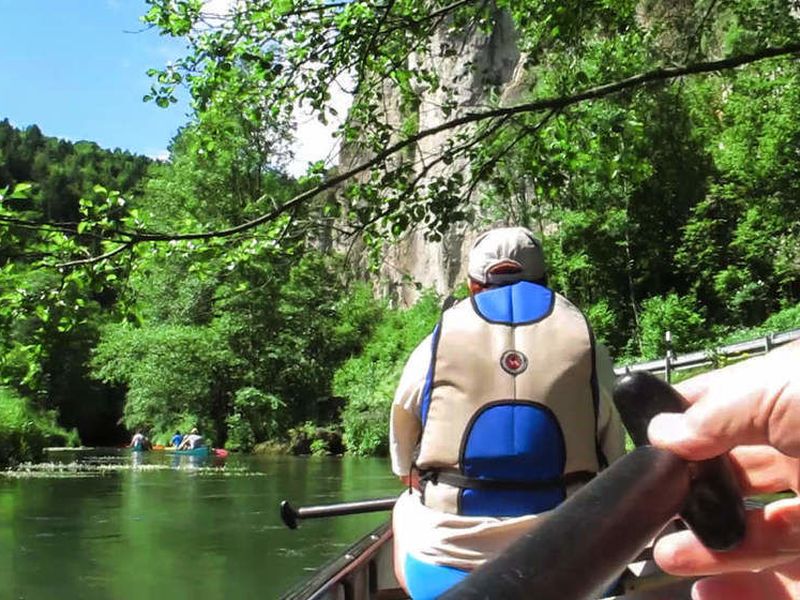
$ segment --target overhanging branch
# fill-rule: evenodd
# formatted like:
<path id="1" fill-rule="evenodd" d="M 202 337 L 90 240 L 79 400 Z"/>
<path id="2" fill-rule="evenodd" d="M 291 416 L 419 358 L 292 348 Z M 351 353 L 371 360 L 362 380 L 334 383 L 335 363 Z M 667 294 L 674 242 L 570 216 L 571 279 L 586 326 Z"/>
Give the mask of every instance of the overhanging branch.
<path id="1" fill-rule="evenodd" d="M 273 210 L 249 221 L 233 227 L 212 231 L 180 234 L 133 232 L 128 233 L 130 241 L 110 253 L 91 259 L 64 264 L 68 266 L 96 262 L 138 243 L 177 240 L 198 240 L 229 236 L 246 231 L 273 220 L 323 192 L 334 188 L 346 181 L 382 163 L 398 152 L 426 138 L 461 126 L 489 119 L 550 110 L 559 111 L 570 106 L 592 100 L 606 97 L 651 83 L 667 81 L 687 76 L 723 71 L 768 59 L 782 57 L 800 53 L 800 42 L 779 47 L 763 49 L 757 52 L 730 57 L 724 59 L 677 67 L 660 68 L 615 82 L 595 87 L 575 94 L 477 112 L 470 112 L 431 128 L 419 132 L 389 146 L 370 159 L 346 171 L 331 177 L 317 186 L 299 194 Z M 268 197 L 262 196 L 259 200 L 264 201 Z"/>
<path id="2" fill-rule="evenodd" d="M 101 255 L 91 257 L 84 259 L 79 259 L 58 264 L 56 268 L 67 268 L 79 266 L 85 266 L 106 260 L 128 249 L 132 248 L 135 242 L 127 242 L 129 243 L 124 243 L 109 251 Z"/>

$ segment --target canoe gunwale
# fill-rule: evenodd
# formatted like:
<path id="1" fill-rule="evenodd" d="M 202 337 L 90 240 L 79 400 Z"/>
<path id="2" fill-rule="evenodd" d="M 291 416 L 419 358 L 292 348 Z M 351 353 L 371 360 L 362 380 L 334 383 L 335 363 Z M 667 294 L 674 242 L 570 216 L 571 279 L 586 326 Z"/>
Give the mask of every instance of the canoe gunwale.
<path id="1" fill-rule="evenodd" d="M 310 577 L 297 584 L 282 596 L 279 600 L 328 600 L 332 598 L 343 598 L 347 600 L 369 600 L 407 598 L 399 588 L 375 589 L 375 560 L 387 545 L 391 545 L 393 536 L 391 522 L 387 521 L 370 532 L 321 567 Z M 669 575 L 660 571 L 643 573 L 642 569 L 651 571 L 656 567 L 652 560 L 652 547 L 646 547 L 630 564 L 622 578 L 622 595 L 606 596 L 599 600 L 677 600 L 688 600 L 690 585 L 697 578 L 681 578 Z M 362 587 L 353 588 L 353 583 L 360 573 L 369 583 L 369 589 Z M 631 568 L 639 564 L 637 570 Z"/>
<path id="2" fill-rule="evenodd" d="M 318 600 L 322 598 L 336 585 L 344 580 L 349 574 L 367 566 L 372 558 L 382 549 L 384 545 L 390 543 L 393 536 L 391 522 L 387 521 L 374 529 L 348 548 L 341 554 L 319 568 L 314 575 L 288 591 L 280 600 Z"/>
<path id="3" fill-rule="evenodd" d="M 164 450 L 165 453 L 170 455 L 185 456 L 210 456 L 214 453 L 213 449 L 207 446 L 203 446 L 197 448 L 181 450 L 172 449 L 168 449 Z"/>

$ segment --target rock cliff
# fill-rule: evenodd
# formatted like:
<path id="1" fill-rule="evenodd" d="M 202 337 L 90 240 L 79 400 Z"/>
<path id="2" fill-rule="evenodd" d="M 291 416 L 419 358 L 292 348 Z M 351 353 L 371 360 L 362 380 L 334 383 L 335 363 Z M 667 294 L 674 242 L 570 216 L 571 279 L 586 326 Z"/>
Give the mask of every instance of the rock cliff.
<path id="1" fill-rule="evenodd" d="M 499 91 L 502 97 L 513 95 L 520 72 L 521 56 L 516 43 L 516 36 L 511 18 L 499 13 L 493 32 L 486 33 L 478 29 L 463 31 L 455 35 L 444 28 L 432 38 L 430 47 L 442 51 L 426 53 L 423 57 L 411 57 L 412 65 L 433 70 L 440 76 L 440 90 L 430 93 L 423 93 L 417 114 L 420 130 L 429 129 L 485 104 L 489 90 Z M 417 228 L 385 250 L 380 270 L 379 293 L 404 306 L 414 303 L 423 288 L 433 288 L 444 295 L 466 279 L 466 256 L 477 233 L 489 225 L 474 209 L 470 222 L 452 226 L 438 242 L 426 241 L 424 229 Z M 453 133 L 446 132 L 420 140 L 411 161 L 421 165 L 426 156 L 433 156 Z M 384 89 L 384 115 L 388 123 L 400 123 L 399 99 L 390 87 Z M 466 168 L 465 164 L 457 161 L 449 165 L 438 164 L 431 168 L 421 182 Z M 343 148 L 340 165 L 345 167 L 363 160 L 355 149 Z M 441 107 L 448 101 L 454 101 L 457 108 L 447 116 Z M 456 52 L 445 51 L 449 47 L 456 47 Z"/>
<path id="2" fill-rule="evenodd" d="M 432 39 L 427 54 L 411 58 L 412 64 L 435 71 L 439 75 L 441 86 L 437 91 L 422 94 L 417 116 L 420 130 L 425 130 L 486 105 L 490 91 L 507 104 L 515 102 L 528 86 L 525 57 L 520 53 L 512 19 L 503 13 L 498 13 L 493 30 L 488 33 L 477 28 L 454 33 L 452 29 L 443 27 Z M 481 214 L 475 197 L 463 199 L 472 212 L 468 221 L 451 227 L 439 242 L 427 241 L 421 227 L 411 231 L 384 252 L 376 292 L 404 306 L 413 304 L 423 288 L 433 288 L 444 295 L 466 279 L 466 257 L 472 242 L 480 231 L 497 224 Z M 652 33 L 665 62 L 687 60 L 696 41 L 697 27 L 708 17 L 702 10 L 699 14 L 693 0 L 676 0 L 666 3 L 659 0 L 641 0 L 636 15 L 639 25 Z M 448 131 L 420 140 L 410 160 L 419 165 L 435 154 L 454 132 Z M 386 122 L 399 126 L 402 120 L 399 95 L 389 85 L 384 86 L 383 111 Z M 438 163 L 431 168 L 421 182 L 466 169 L 464 162 L 456 161 L 449 165 Z M 344 168 L 362 162 L 365 157 L 352 147 L 342 149 L 340 165 Z M 449 100 L 457 107 L 447 116 L 441 107 Z M 794 3 L 791 10 L 800 18 L 800 9 Z M 357 256 L 364 253 L 350 252 Z"/>

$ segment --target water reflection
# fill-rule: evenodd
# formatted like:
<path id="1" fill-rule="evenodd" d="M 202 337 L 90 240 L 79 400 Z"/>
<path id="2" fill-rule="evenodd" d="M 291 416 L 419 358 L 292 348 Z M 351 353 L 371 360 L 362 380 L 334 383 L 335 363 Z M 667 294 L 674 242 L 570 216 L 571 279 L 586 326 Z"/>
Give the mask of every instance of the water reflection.
<path id="1" fill-rule="evenodd" d="M 305 521 L 297 531 L 288 531 L 280 522 L 277 508 L 281 499 L 290 499 L 295 506 L 379 496 L 400 490 L 385 460 L 231 456 L 225 460 L 160 452 L 133 453 L 128 450 L 65 452 L 51 457 L 50 463 L 13 477 L 0 477 L 0 598 L 131 599 L 149 595 L 204 598 L 274 598 L 388 516 L 380 514 Z"/>
<path id="2" fill-rule="evenodd" d="M 170 453 L 171 465 L 172 469 L 197 469 L 204 466 L 218 462 L 218 464 L 224 464 L 224 462 L 212 461 L 209 456 L 183 455 L 175 453 Z"/>

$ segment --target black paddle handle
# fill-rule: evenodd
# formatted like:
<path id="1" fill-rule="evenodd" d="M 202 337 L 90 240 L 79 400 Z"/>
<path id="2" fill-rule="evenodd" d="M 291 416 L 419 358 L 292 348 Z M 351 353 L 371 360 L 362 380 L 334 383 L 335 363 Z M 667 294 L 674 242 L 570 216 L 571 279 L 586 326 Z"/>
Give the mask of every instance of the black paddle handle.
<path id="1" fill-rule="evenodd" d="M 599 597 L 626 567 L 681 509 L 689 493 L 690 471 L 687 461 L 667 451 L 649 446 L 637 449 L 622 458 L 560 505 L 539 520 L 519 539 L 497 557 L 476 570 L 467 578 L 442 596 L 440 600 L 474 600 L 492 598 L 508 600 L 526 599 L 547 600 L 577 600 Z"/>
<path id="2" fill-rule="evenodd" d="M 730 550 L 738 545 L 744 537 L 746 519 L 744 501 L 727 454 L 706 460 L 690 463 L 691 479 L 690 492 L 685 505 L 680 512 L 680 516 L 705 546 L 716 551 Z M 619 379 L 615 386 L 614 402 L 636 446 L 648 445 L 647 429 L 650 421 L 656 414 L 664 412 L 683 412 L 688 406 L 688 402 L 669 384 L 649 373 L 642 371 L 627 374 Z"/>
<path id="3" fill-rule="evenodd" d="M 339 516 L 374 512 L 391 510 L 396 502 L 397 496 L 386 498 L 380 498 L 332 504 L 295 508 L 286 500 L 282 501 L 280 507 L 281 519 L 288 528 L 297 529 L 297 520 L 315 518 Z"/>

